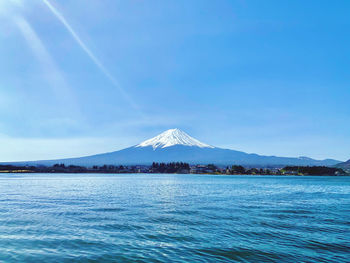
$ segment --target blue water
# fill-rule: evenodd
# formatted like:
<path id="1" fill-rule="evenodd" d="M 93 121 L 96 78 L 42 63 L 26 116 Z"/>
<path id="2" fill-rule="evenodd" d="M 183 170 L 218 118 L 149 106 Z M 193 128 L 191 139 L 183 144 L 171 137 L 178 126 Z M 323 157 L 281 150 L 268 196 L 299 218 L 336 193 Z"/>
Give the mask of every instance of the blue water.
<path id="1" fill-rule="evenodd" d="M 350 177 L 295 177 L 180 175 L 82 175 L 32 174 L 14 175 L 0 175 L 0 261 L 5 262 L 350 262 Z"/>

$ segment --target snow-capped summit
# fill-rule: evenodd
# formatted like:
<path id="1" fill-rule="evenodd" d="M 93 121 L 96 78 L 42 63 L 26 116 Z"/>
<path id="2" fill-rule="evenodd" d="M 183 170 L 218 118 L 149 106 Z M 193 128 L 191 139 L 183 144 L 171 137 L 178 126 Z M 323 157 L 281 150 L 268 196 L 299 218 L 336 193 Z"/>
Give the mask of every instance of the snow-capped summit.
<path id="1" fill-rule="evenodd" d="M 184 132 L 178 129 L 170 129 L 162 133 L 157 136 L 143 142 L 135 146 L 136 147 L 147 147 L 152 145 L 153 149 L 160 148 L 164 148 L 176 145 L 193 146 L 199 147 L 202 148 L 216 148 L 214 147 L 209 145 L 201 142 L 195 139 Z"/>
<path id="2" fill-rule="evenodd" d="M 89 156 L 74 158 L 54 160 L 46 160 L 29 162 L 7 163 L 5 164 L 38 165 L 53 165 L 58 163 L 68 165 L 92 166 L 97 165 L 150 165 L 154 162 L 164 163 L 175 162 L 185 162 L 191 164 L 207 164 L 230 165 L 234 164 L 258 167 L 270 167 L 268 166 L 279 167 L 289 165 L 306 166 L 304 165 L 315 166 L 333 166 L 341 161 L 329 159 L 323 160 L 316 160 L 306 157 L 296 158 L 286 157 L 266 156 L 254 154 L 250 154 L 239 151 L 214 147 L 194 139 L 184 132 L 178 129 L 170 129 L 153 138 L 145 141 L 137 145 L 116 151 L 107 153 L 103 153 Z"/>

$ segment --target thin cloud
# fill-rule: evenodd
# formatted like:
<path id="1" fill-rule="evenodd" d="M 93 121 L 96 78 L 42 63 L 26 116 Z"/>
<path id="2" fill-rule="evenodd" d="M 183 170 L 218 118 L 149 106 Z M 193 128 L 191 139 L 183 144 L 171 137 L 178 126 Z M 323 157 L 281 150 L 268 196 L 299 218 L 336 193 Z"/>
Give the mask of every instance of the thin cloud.
<path id="1" fill-rule="evenodd" d="M 24 18 L 19 16 L 15 16 L 14 19 L 15 22 L 26 41 L 36 57 L 41 63 L 45 71 L 45 75 L 56 97 L 65 105 L 64 109 L 74 110 L 75 113 L 78 113 L 77 104 L 71 91 L 62 74 L 55 63 L 53 59 L 47 50 L 40 38 L 30 24 Z"/>
<path id="2" fill-rule="evenodd" d="M 114 87 L 116 87 L 120 92 L 126 101 L 135 109 L 139 110 L 139 108 L 136 104 L 127 93 L 120 85 L 116 79 L 92 52 L 81 39 L 79 36 L 59 11 L 47 0 L 42 0 L 45 4 L 56 17 L 64 26 L 79 45 L 90 58 L 106 77 L 110 80 Z"/>

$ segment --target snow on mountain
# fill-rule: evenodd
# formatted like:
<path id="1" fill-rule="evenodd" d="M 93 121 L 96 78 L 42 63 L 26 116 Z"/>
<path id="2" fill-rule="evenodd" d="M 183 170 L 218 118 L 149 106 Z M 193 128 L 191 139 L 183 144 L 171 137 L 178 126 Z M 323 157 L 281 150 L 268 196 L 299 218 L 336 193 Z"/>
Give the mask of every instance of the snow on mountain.
<path id="1" fill-rule="evenodd" d="M 209 145 L 201 142 L 195 139 L 184 132 L 178 129 L 170 129 L 162 133 L 157 136 L 147 140 L 135 146 L 136 147 L 146 147 L 151 146 L 154 150 L 158 148 L 164 148 L 177 145 L 192 146 L 194 146 L 202 148 L 216 148 L 214 147 Z"/>
<path id="2" fill-rule="evenodd" d="M 311 160 L 313 159 L 305 156 L 300 156 L 299 159 L 302 160 Z"/>
<path id="3" fill-rule="evenodd" d="M 65 159 L 46 160 L 27 162 L 8 163 L 6 164 L 37 165 L 53 165 L 58 163 L 68 165 L 79 165 L 83 166 L 104 165 L 149 165 L 153 162 L 186 162 L 190 164 L 207 164 L 211 163 L 221 165 L 241 165 L 257 167 L 281 167 L 287 165 L 296 165 L 300 166 L 311 165 L 331 166 L 341 162 L 340 161 L 328 159 L 324 160 L 316 160 L 306 157 L 293 158 L 289 157 L 266 156 L 255 154 L 250 154 L 239 151 L 214 147 L 196 140 L 184 132 L 178 129 L 170 129 L 153 138 L 145 141 L 135 146 L 112 152 L 82 157 Z"/>

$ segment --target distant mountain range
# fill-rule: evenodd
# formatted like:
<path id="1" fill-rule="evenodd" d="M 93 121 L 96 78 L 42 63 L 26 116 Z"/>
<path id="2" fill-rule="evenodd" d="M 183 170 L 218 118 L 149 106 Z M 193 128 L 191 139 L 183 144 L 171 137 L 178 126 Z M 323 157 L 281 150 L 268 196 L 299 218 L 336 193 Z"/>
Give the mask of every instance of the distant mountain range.
<path id="1" fill-rule="evenodd" d="M 336 167 L 341 168 L 346 170 L 350 170 L 350 160 L 347 160 L 349 161 L 338 163 L 336 166 Z"/>
<path id="2" fill-rule="evenodd" d="M 272 166 L 297 165 L 303 166 L 310 165 L 332 166 L 341 162 L 331 159 L 317 160 L 306 157 L 293 158 L 287 157 L 266 156 L 255 154 L 250 154 L 239 151 L 215 147 L 201 142 L 193 138 L 184 132 L 178 129 L 170 129 L 153 138 L 145 141 L 137 145 L 118 151 L 77 158 L 21 162 L 12 163 L 12 164 L 31 165 L 52 165 L 58 163 L 69 165 L 91 166 L 96 165 L 147 165 L 153 162 L 186 162 L 192 164 L 207 164 L 211 163 L 219 165 L 231 165 L 235 164 L 249 166 Z"/>

